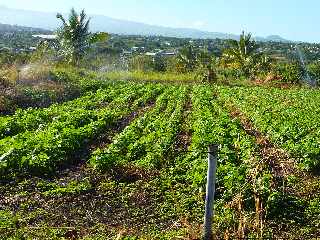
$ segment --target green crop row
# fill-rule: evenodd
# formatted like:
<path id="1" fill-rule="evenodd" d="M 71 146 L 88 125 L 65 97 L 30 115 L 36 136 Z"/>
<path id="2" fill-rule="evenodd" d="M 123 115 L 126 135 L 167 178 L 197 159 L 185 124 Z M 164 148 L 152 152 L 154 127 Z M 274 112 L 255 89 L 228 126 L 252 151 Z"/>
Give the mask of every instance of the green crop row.
<path id="1" fill-rule="evenodd" d="M 177 211 L 179 216 L 185 217 L 191 221 L 202 222 L 207 170 L 208 146 L 212 144 L 219 144 L 219 149 L 215 203 L 215 226 L 222 238 L 224 232 L 233 232 L 240 224 L 242 217 L 239 212 L 247 217 L 246 224 L 250 225 L 255 213 L 253 187 L 254 188 L 251 176 L 251 172 L 258 160 L 254 158 L 256 151 L 256 146 L 255 139 L 247 135 L 241 126 L 240 122 L 231 118 L 228 112 L 219 105 L 211 87 L 207 86 L 194 86 L 192 94 L 192 113 L 189 120 L 190 128 L 192 135 L 191 143 L 189 147 L 190 152 L 184 155 L 180 154 L 170 166 L 161 174 L 162 190 L 167 199 L 166 200 L 167 211 Z M 259 186 L 259 191 L 266 194 L 270 187 L 270 182 L 266 179 L 266 183 Z M 267 175 L 268 171 L 264 171 L 253 177 L 261 179 Z M 238 209 L 239 204 L 243 205 L 243 209 Z M 247 229 L 255 231 L 249 227 Z"/>
<path id="2" fill-rule="evenodd" d="M 233 183 L 230 183 L 228 190 L 236 187 L 237 184 L 243 182 L 243 173 L 245 173 L 245 168 L 241 169 L 251 158 L 255 150 L 255 146 L 254 139 L 248 136 L 242 129 L 240 122 L 231 118 L 228 112 L 223 107 L 219 105 L 217 100 L 211 88 L 207 87 L 195 87 L 192 99 L 194 109 L 192 119 L 192 127 L 193 135 L 190 149 L 198 154 L 189 155 L 193 161 L 199 161 L 197 166 L 206 167 L 206 156 L 207 146 L 214 144 L 218 144 L 221 146 L 219 152 L 219 164 L 221 168 L 218 172 L 224 168 L 226 169 L 225 173 L 238 175 L 239 179 Z M 193 177 L 193 181 L 199 180 L 197 182 L 202 183 L 199 179 L 203 179 L 203 175 L 199 178 Z M 201 168 L 199 172 L 206 174 Z M 226 170 L 230 167 L 230 171 Z M 197 174 L 195 170 L 195 177 Z"/>
<path id="3" fill-rule="evenodd" d="M 0 139 L 9 136 L 13 136 L 17 134 L 28 130 L 32 130 L 36 129 L 40 127 L 42 128 L 53 121 L 65 121 L 67 117 L 72 117 L 77 115 L 77 111 L 95 109 L 104 107 L 118 95 L 127 90 L 132 89 L 132 90 L 137 89 L 142 86 L 137 86 L 131 85 L 127 86 L 122 84 L 111 85 L 107 88 L 98 90 L 97 92 L 90 92 L 83 97 L 61 104 L 55 104 L 48 108 L 44 109 L 31 108 L 24 110 L 18 110 L 13 116 L 7 117 L 0 117 Z"/>
<path id="4" fill-rule="evenodd" d="M 124 164 L 130 162 L 134 162 L 135 164 L 149 168 L 158 167 L 163 163 L 164 156 L 170 149 L 175 140 L 181 124 L 184 104 L 186 100 L 187 87 L 174 87 L 167 87 L 166 91 L 158 98 L 154 109 L 148 112 L 142 117 L 136 120 L 114 139 L 113 143 L 109 145 L 106 149 L 100 149 L 93 154 L 91 160 L 92 165 L 99 169 L 107 169 L 112 166 Z"/>
<path id="5" fill-rule="evenodd" d="M 221 87 L 219 89 L 222 99 L 233 102 L 254 124 L 257 128 L 269 137 L 271 141 L 277 144 L 281 147 L 285 149 L 299 160 L 304 168 L 310 170 L 318 169 L 320 166 L 320 133 L 319 129 L 320 125 L 320 95 L 318 91 L 305 89 L 293 90 L 270 89 L 258 88 L 232 88 L 232 89 Z"/>
<path id="6" fill-rule="evenodd" d="M 67 163 L 69 157 L 77 157 L 77 153 L 85 148 L 88 143 L 103 131 L 119 120 L 147 102 L 155 98 L 161 92 L 163 87 L 159 85 L 146 85 L 140 86 L 139 85 L 127 89 L 122 92 L 108 105 L 104 108 L 92 110 L 79 109 L 76 113 L 72 110 L 69 114 L 70 116 L 57 121 L 53 121 L 48 125 L 34 131 L 32 130 L 23 132 L 12 137 L 8 137 L 0 140 L 0 171 L 1 175 L 8 174 L 8 171 L 16 174 L 27 173 L 37 174 L 52 173 L 57 166 Z"/>

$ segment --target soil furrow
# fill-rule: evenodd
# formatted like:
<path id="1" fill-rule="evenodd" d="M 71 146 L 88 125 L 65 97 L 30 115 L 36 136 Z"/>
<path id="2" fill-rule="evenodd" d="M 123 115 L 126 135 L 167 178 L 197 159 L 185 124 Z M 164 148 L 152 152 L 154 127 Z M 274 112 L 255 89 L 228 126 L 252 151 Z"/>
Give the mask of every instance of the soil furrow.
<path id="1" fill-rule="evenodd" d="M 174 146 L 174 150 L 177 154 L 182 153 L 187 151 L 191 143 L 192 135 L 192 134 L 190 131 L 190 126 L 188 126 L 189 122 L 188 120 L 192 111 L 192 104 L 190 94 L 190 92 L 187 97 L 187 100 L 184 107 L 182 119 L 182 123 L 180 131 L 177 136 Z"/>
<path id="2" fill-rule="evenodd" d="M 268 137 L 255 128 L 252 122 L 238 109 L 234 106 L 230 104 L 226 106 L 230 111 L 232 117 L 238 119 L 247 134 L 254 137 L 258 146 L 258 154 L 262 163 L 269 167 L 271 173 L 273 178 L 273 185 L 271 191 L 281 193 L 281 202 L 278 203 L 284 207 L 283 211 L 278 213 L 277 217 L 274 216 L 270 219 L 266 220 L 267 214 L 265 209 L 266 203 L 259 194 L 255 194 L 255 199 L 258 200 L 260 206 L 256 205 L 260 220 L 261 226 L 266 224 L 276 231 L 273 236 L 282 237 L 291 237 L 296 235 L 301 227 L 307 225 L 312 226 L 312 222 L 308 222 L 300 223 L 300 218 L 303 218 L 305 209 L 309 202 L 320 196 L 319 188 L 320 184 L 319 178 L 306 171 L 299 169 L 296 159 L 292 158 L 286 151 L 278 147 L 269 140 Z M 296 205 L 296 201 L 304 201 L 304 204 Z M 289 209 L 294 209 L 295 214 L 292 216 Z M 296 179 L 294 184 L 290 183 L 290 179 Z M 258 171 L 255 175 L 259 175 Z M 307 239 L 302 237 L 299 239 Z M 279 221 L 282 217 L 282 221 Z"/>
<path id="3" fill-rule="evenodd" d="M 257 143 L 259 147 L 259 154 L 263 162 L 268 163 L 271 169 L 273 176 L 281 178 L 286 177 L 292 174 L 296 173 L 296 161 L 290 157 L 288 153 L 274 145 L 269 139 L 253 126 L 252 122 L 238 109 L 231 107 L 231 116 L 240 120 L 243 128 L 248 135 L 255 137 Z"/>

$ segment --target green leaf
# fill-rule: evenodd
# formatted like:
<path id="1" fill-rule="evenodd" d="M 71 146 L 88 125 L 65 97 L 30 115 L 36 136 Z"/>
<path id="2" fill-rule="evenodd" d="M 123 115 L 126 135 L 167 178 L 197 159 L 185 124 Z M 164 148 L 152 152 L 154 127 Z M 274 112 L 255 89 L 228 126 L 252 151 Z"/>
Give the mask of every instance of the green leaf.
<path id="1" fill-rule="evenodd" d="M 99 32 L 94 34 L 93 34 L 90 39 L 89 42 L 92 44 L 100 42 L 104 42 L 108 40 L 110 36 L 108 33 L 104 32 Z"/>

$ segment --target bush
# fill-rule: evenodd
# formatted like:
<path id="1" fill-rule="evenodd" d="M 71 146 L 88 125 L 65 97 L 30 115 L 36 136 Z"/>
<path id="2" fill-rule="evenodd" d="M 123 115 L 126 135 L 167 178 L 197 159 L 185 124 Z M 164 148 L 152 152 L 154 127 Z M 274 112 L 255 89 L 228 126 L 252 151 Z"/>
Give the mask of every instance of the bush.
<path id="1" fill-rule="evenodd" d="M 134 71 L 141 71 L 145 72 L 152 71 L 153 69 L 153 58 L 149 56 L 139 55 L 134 57 L 129 60 L 129 70 Z"/>
<path id="2" fill-rule="evenodd" d="M 160 72 L 165 72 L 167 68 L 167 62 L 165 58 L 161 56 L 155 56 L 153 60 L 153 64 L 152 65 L 153 71 Z"/>
<path id="3" fill-rule="evenodd" d="M 5 87 L 14 86 L 16 83 L 18 79 L 18 71 L 16 67 L 17 66 L 11 65 L 13 66 L 5 66 L 1 69 L 0 70 L 0 85 L 4 86 Z"/>
<path id="4" fill-rule="evenodd" d="M 278 75 L 282 82 L 296 84 L 300 83 L 304 76 L 304 71 L 300 64 L 296 63 L 284 63 L 280 64 L 280 63 L 275 66 L 275 71 L 277 75 Z"/>
<path id="5" fill-rule="evenodd" d="M 318 84 L 320 83 L 320 61 L 319 63 L 318 61 L 308 65 L 307 67 L 309 72 L 311 76 L 311 78 L 315 79 Z"/>

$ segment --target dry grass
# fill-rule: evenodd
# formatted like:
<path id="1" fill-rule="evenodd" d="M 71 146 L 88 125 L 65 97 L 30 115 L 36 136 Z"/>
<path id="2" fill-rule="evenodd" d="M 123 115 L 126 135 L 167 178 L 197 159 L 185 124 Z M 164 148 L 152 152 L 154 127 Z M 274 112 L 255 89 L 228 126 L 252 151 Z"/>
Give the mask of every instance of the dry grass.
<path id="1" fill-rule="evenodd" d="M 190 73 L 184 74 L 173 73 L 153 72 L 148 72 L 136 71 L 132 72 L 122 71 L 119 71 L 115 72 L 110 72 L 103 75 L 106 77 L 112 80 L 125 80 L 140 81 L 144 81 L 165 82 L 178 82 L 182 83 L 195 82 L 196 78 L 195 74 Z"/>
<path id="2" fill-rule="evenodd" d="M 0 69 L 0 85 L 2 85 L 6 87 L 15 85 L 18 79 L 18 70 L 16 66 L 14 65 L 10 65 L 12 66 L 2 66 Z"/>
<path id="3" fill-rule="evenodd" d="M 24 66 L 20 68 L 19 80 L 19 84 L 33 85 L 42 83 L 47 82 L 48 82 L 50 74 L 51 69 L 52 71 L 52 67 L 50 64 L 46 63 L 33 63 Z"/>

